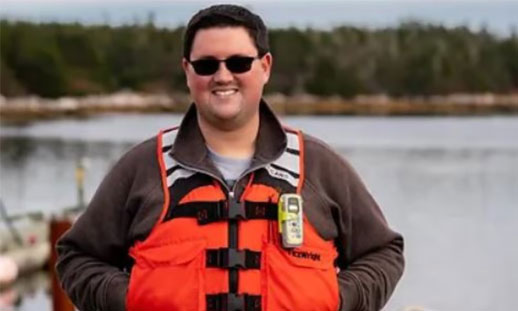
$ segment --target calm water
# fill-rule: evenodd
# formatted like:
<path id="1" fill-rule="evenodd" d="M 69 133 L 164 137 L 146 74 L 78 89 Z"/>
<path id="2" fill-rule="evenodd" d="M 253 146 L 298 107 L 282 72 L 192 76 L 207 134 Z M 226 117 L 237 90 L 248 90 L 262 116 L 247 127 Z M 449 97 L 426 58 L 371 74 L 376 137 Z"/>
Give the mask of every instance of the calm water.
<path id="1" fill-rule="evenodd" d="M 407 267 L 403 278 L 386 310 L 399 311 L 410 305 L 417 305 L 440 311 L 474 310 L 487 311 L 516 309 L 516 301 L 513 297 L 518 291 L 518 249 L 515 245 L 518 232 L 518 117 L 452 118 L 287 117 L 284 122 L 321 138 L 333 146 L 354 165 L 379 203 L 392 226 L 403 233 L 406 239 Z M 35 123 L 22 127 L 1 127 L 0 196 L 12 214 L 41 210 L 48 214 L 57 213 L 63 207 L 77 203 L 74 169 L 78 161 L 83 161 L 87 168 L 85 190 L 87 198 L 91 197 L 105 172 L 123 152 L 139 141 L 153 135 L 158 129 L 176 124 L 180 117 L 167 115 L 108 115 L 88 120 L 67 120 Z M 50 311 L 50 303 L 43 291 L 24 297 L 21 311 Z"/>

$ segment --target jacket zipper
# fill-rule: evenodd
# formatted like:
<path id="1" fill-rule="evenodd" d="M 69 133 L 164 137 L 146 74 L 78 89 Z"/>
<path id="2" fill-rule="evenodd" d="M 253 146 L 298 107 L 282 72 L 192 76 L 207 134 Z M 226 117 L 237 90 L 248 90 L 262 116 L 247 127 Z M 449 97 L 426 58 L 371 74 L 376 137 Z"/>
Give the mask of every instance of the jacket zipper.
<path id="1" fill-rule="evenodd" d="M 239 232 L 238 221 L 235 219 L 228 219 L 228 247 L 238 250 L 238 236 Z M 229 292 L 237 294 L 238 290 L 239 276 L 238 269 L 234 268 L 229 268 Z M 229 200 L 235 200 L 234 195 L 234 191 L 228 192 Z"/>

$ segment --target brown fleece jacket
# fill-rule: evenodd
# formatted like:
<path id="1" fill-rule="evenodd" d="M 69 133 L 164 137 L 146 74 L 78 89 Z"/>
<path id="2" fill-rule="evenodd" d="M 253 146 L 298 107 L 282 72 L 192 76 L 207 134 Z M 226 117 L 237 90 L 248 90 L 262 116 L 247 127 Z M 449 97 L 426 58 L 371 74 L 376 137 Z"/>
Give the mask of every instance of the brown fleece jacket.
<path id="1" fill-rule="evenodd" d="M 158 219 L 163 205 L 163 195 L 156 149 L 157 141 L 155 137 L 136 146 L 123 156 L 107 175 L 99 187 L 87 209 L 68 232 L 61 238 L 57 245 L 59 255 L 57 269 L 63 287 L 77 307 L 83 311 L 124 311 L 129 278 L 128 269 L 130 262 L 127 250 L 138 240 L 144 240 Z M 402 274 L 404 265 L 402 236 L 390 229 L 380 209 L 352 167 L 339 155 L 318 139 L 304 134 L 304 149 L 305 179 L 302 191 L 306 216 L 323 239 L 335 241 L 339 256 L 336 263 L 340 270 L 338 277 L 341 304 L 340 311 L 369 311 L 380 310 L 389 298 Z M 210 161 L 198 124 L 194 104 L 183 120 L 171 154 L 178 162 L 210 173 L 222 179 L 221 175 Z M 279 122 L 264 102 L 260 109 L 260 127 L 251 167 L 262 167 L 279 157 L 286 147 L 286 136 Z M 236 196 L 239 197 L 245 186 L 247 178 L 242 178 L 236 185 Z"/>

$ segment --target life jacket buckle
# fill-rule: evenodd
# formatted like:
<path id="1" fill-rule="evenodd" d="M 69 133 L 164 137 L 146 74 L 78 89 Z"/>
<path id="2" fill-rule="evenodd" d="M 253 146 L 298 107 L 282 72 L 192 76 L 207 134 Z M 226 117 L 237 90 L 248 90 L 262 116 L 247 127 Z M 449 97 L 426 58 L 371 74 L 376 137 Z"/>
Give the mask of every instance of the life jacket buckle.
<path id="1" fill-rule="evenodd" d="M 233 268 L 238 268 L 243 269 L 241 268 L 246 268 L 245 253 L 244 251 L 240 251 L 236 249 L 232 248 L 228 248 L 230 249 L 227 249 L 227 266 Z"/>
<path id="2" fill-rule="evenodd" d="M 236 201 L 238 200 L 232 200 L 232 199 L 227 201 L 228 203 L 228 219 L 237 219 L 238 217 L 242 219 L 246 219 L 245 203 L 241 202 Z"/>
<path id="3" fill-rule="evenodd" d="M 252 251 L 247 249 L 243 250 L 240 250 L 232 248 L 221 248 L 219 249 L 208 249 L 206 252 L 206 266 L 209 267 L 227 268 L 228 269 L 232 268 L 245 269 L 260 269 L 261 263 L 261 252 Z"/>
<path id="4" fill-rule="evenodd" d="M 229 311 L 245 311 L 245 297 L 242 295 L 238 295 L 234 293 L 229 293 L 227 296 L 227 306 L 226 310 Z"/>
<path id="5" fill-rule="evenodd" d="M 235 293 L 222 293 L 220 294 L 214 294 L 206 296 L 207 307 L 207 311 L 261 311 L 261 296 L 257 295 L 251 295 L 245 294 L 239 295 Z"/>

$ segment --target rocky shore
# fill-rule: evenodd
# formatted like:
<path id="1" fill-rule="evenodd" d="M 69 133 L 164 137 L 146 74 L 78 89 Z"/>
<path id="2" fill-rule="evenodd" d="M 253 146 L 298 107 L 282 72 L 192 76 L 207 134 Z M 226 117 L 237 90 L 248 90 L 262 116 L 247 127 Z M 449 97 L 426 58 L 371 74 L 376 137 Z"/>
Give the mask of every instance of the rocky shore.
<path id="1" fill-rule="evenodd" d="M 392 98 L 385 95 L 373 95 L 357 96 L 351 99 L 345 99 L 337 97 L 317 97 L 309 95 L 287 96 L 279 94 L 265 95 L 266 100 L 279 114 L 300 115 L 446 115 L 460 116 L 465 115 L 518 114 L 518 94 L 510 95 L 482 94 L 455 94 L 444 96 L 410 97 Z M 185 94 L 146 94 L 127 91 L 123 91 L 112 94 L 102 95 L 92 95 L 81 97 L 65 97 L 57 99 L 47 99 L 36 97 L 7 98 L 0 95 L 0 118 L 2 122 L 24 122 L 33 120 L 66 117 L 85 117 L 99 113 L 118 112 L 148 113 L 167 112 L 175 112 L 180 113 L 186 110 L 190 102 L 189 96 Z"/>

